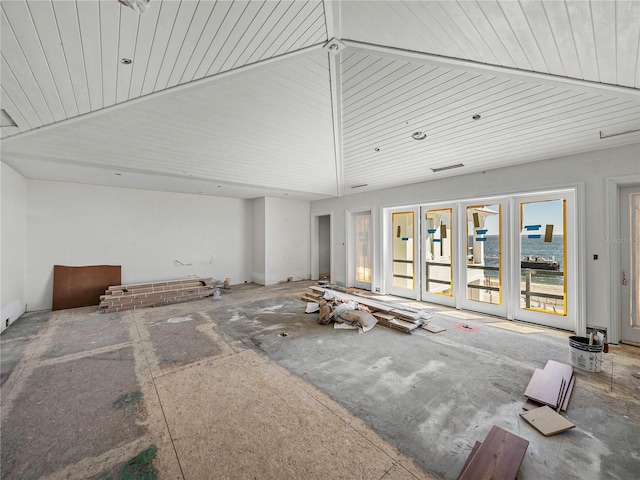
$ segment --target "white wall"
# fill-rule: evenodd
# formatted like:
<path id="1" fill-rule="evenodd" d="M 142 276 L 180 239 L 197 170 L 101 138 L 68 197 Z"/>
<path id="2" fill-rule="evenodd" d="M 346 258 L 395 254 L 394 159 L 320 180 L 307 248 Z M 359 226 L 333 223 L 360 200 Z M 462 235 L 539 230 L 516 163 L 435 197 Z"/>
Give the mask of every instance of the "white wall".
<path id="1" fill-rule="evenodd" d="M 288 200 L 272 198 L 265 198 L 265 269 L 266 273 L 265 284 L 269 285 L 284 281 L 291 277 L 295 280 L 306 279 L 310 277 L 309 267 L 310 255 L 310 206 L 309 202 L 297 200 Z"/>
<path id="2" fill-rule="evenodd" d="M 230 277 L 232 285 L 252 281 L 253 253 L 253 204 L 250 200 L 172 193 L 34 180 L 27 180 L 27 247 L 26 280 L 29 287 L 27 294 L 28 310 L 50 309 L 52 301 L 53 265 L 122 265 L 122 283 L 135 283 L 198 276 L 210 276 L 221 281 Z M 191 266 L 178 265 L 175 260 Z"/>
<path id="3" fill-rule="evenodd" d="M 5 164 L 1 162 L 0 177 L 0 199 L 1 205 L 0 240 L 1 244 L 0 251 L 1 277 L 0 293 L 1 303 L 1 330 L 5 330 L 7 318 L 10 324 L 25 312 L 26 294 L 26 189 L 27 180 Z"/>
<path id="4" fill-rule="evenodd" d="M 585 200 L 583 205 L 578 205 L 585 217 L 585 246 L 586 314 L 586 325 L 610 328 L 609 272 L 609 248 L 604 239 L 607 219 L 605 205 L 605 178 L 617 176 L 636 175 L 640 170 L 640 145 L 636 144 L 510 167 L 470 174 L 337 198 L 312 202 L 311 215 L 333 210 L 333 265 L 346 265 L 345 211 L 373 208 L 374 223 L 381 224 L 381 207 L 396 206 L 487 196 L 493 194 L 531 192 L 584 183 Z M 381 287 L 383 270 L 378 268 L 374 273 L 372 288 Z M 340 268 L 332 273 L 332 281 L 346 283 L 345 272 Z M 375 259 L 375 266 L 381 265 L 382 259 L 378 246 Z M 381 233 L 379 229 L 373 232 L 378 236 L 376 245 L 382 245 Z M 593 261 L 593 254 L 598 254 L 599 260 Z"/>
<path id="5" fill-rule="evenodd" d="M 253 200 L 253 281 L 262 285 L 266 285 L 266 263 L 265 256 L 266 252 L 265 225 L 266 199 L 264 197 Z"/>

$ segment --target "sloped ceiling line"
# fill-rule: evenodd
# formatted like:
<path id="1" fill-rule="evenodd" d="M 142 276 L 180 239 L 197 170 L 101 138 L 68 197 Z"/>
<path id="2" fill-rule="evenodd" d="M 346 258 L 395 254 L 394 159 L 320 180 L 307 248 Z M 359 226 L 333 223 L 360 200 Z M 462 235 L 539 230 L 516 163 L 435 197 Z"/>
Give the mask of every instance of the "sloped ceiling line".
<path id="1" fill-rule="evenodd" d="M 193 91 L 236 76 L 240 76 L 248 72 L 254 72 L 260 69 L 267 69 L 282 63 L 286 63 L 293 59 L 310 55 L 323 48 L 324 42 L 293 51 L 245 65 L 207 77 L 202 78 L 183 84 L 176 85 L 167 89 L 154 92 L 120 103 L 53 123 L 2 139 L 2 143 L 6 144 L 23 139 L 36 133 L 40 134 L 80 121 L 91 119 L 104 114 L 152 100 L 180 92 Z"/>
<path id="2" fill-rule="evenodd" d="M 346 45 L 347 49 L 365 54 L 375 54 L 395 58 L 401 58 L 406 60 L 426 62 L 432 65 L 442 66 L 448 68 L 455 67 L 469 71 L 473 71 L 483 74 L 499 74 L 504 77 L 530 80 L 534 80 L 540 84 L 547 84 L 555 86 L 563 84 L 584 89 L 594 93 L 604 93 L 609 92 L 618 96 L 626 96 L 630 99 L 640 99 L 640 89 L 594 82 L 550 74 L 520 70 L 508 67 L 485 64 L 473 61 L 431 54 L 398 48 L 390 47 L 362 42 L 356 40 L 342 39 L 341 41 Z"/>

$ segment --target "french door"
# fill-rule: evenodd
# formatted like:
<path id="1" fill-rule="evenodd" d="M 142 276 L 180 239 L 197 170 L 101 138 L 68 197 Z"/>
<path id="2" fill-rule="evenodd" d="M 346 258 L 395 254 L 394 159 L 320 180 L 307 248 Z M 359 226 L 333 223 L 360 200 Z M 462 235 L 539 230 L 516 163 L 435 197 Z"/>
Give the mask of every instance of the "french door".
<path id="1" fill-rule="evenodd" d="M 505 262 L 506 242 L 504 233 L 506 229 L 504 224 L 506 220 L 505 211 L 507 207 L 505 199 L 488 199 L 483 201 L 465 202 L 460 204 L 461 218 L 459 219 L 460 229 L 465 233 L 458 243 L 460 258 L 464 259 L 464 263 L 460 265 L 462 283 L 459 288 L 459 308 L 501 316 L 507 316 L 506 297 L 508 284 L 505 277 Z"/>
<path id="2" fill-rule="evenodd" d="M 576 265 L 575 204 L 573 191 L 565 191 L 556 193 L 522 196 L 515 197 L 512 215 L 514 227 L 511 238 L 515 247 L 512 265 L 514 266 L 514 285 L 512 301 L 515 308 L 514 318 L 566 330 L 573 330 L 576 326 L 577 310 Z"/>
<path id="3" fill-rule="evenodd" d="M 422 300 L 468 310 L 570 330 L 575 330 L 577 316 L 575 190 L 565 190 L 548 193 L 507 196 L 385 210 L 385 233 L 387 245 L 385 253 L 386 293 Z"/>
<path id="4" fill-rule="evenodd" d="M 389 226 L 386 247 L 386 256 L 389 260 L 390 266 L 387 270 L 386 284 L 388 292 L 394 295 L 410 298 L 418 298 L 420 278 L 419 249 L 420 227 L 419 208 L 390 210 L 387 219 Z"/>
<path id="5" fill-rule="evenodd" d="M 421 207 L 422 259 L 422 292 L 421 296 L 422 300 L 451 306 L 455 306 L 454 286 L 458 280 L 454 278 L 457 259 L 454 249 L 457 239 L 457 229 L 455 225 L 456 217 L 453 213 L 456 209 L 455 205 L 433 205 Z"/>

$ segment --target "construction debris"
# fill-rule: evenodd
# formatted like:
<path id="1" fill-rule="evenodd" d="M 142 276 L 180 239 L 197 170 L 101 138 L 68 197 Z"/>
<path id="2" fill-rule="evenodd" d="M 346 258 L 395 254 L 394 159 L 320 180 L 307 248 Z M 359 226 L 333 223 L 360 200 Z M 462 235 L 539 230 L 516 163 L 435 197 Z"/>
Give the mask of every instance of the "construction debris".
<path id="1" fill-rule="evenodd" d="M 557 411 L 566 411 L 575 381 L 573 367 L 563 363 L 549 360 L 543 369 L 536 369 L 526 389 L 524 394 L 528 399 L 524 409 L 529 410 L 545 405 L 547 405 Z"/>
<path id="2" fill-rule="evenodd" d="M 309 303 L 319 303 L 320 307 L 319 323 L 326 324 L 337 318 L 332 311 L 340 305 L 350 305 L 352 310 L 371 314 L 373 319 L 379 324 L 391 328 L 408 333 L 427 323 L 431 316 L 423 311 L 405 307 L 400 308 L 367 298 L 337 291 L 327 288 L 315 286 L 310 286 L 311 292 L 304 295 L 301 299 Z M 326 306 L 323 314 L 323 301 Z M 372 323 L 369 317 L 367 325 Z"/>
<path id="3" fill-rule="evenodd" d="M 100 298 L 99 311 L 103 313 L 107 313 L 165 305 L 204 298 L 214 295 L 219 289 L 216 281 L 211 278 L 190 278 L 182 280 L 142 284 L 110 286 Z"/>

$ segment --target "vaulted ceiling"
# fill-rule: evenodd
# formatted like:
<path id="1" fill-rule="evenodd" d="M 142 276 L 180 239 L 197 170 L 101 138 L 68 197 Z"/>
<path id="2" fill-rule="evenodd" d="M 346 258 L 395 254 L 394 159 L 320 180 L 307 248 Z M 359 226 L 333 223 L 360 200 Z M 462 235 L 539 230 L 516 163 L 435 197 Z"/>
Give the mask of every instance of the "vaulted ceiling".
<path id="1" fill-rule="evenodd" d="M 1 106 L 17 126 L 2 126 L 2 160 L 28 178 L 250 198 L 272 196 L 313 200 L 640 142 L 640 2 L 635 0 L 607 1 L 268 1 L 152 0 L 143 15 L 112 0 L 1 0 Z M 423 141 L 411 138 L 415 131 L 427 134 Z"/>

